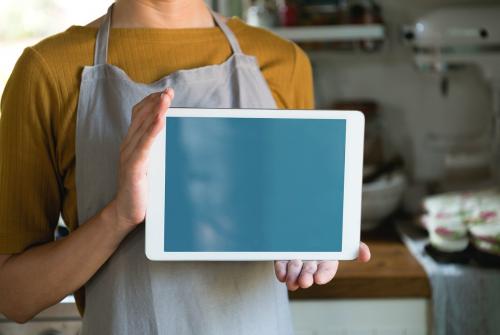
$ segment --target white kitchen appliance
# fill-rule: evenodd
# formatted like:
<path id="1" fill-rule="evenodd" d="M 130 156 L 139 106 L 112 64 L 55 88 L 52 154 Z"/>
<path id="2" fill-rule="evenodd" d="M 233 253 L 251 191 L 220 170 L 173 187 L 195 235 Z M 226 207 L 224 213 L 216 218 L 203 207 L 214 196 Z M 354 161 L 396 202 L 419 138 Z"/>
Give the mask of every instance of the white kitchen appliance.
<path id="1" fill-rule="evenodd" d="M 415 63 L 420 70 L 433 72 L 440 76 L 441 80 L 440 88 L 443 95 L 447 94 L 449 82 L 448 77 L 455 71 L 468 66 L 476 66 L 491 86 L 493 99 L 493 110 L 491 127 L 481 135 L 459 140 L 449 138 L 437 140 L 435 144 L 447 153 L 445 159 L 450 164 L 465 166 L 479 165 L 486 159 L 493 166 L 499 166 L 500 160 L 500 6 L 467 6 L 465 7 L 451 7 L 435 10 L 422 17 L 412 26 L 404 28 L 404 37 L 412 44 Z M 499 168 L 490 170 L 496 175 L 496 179 L 500 180 Z M 487 146 L 488 158 L 483 154 Z"/>

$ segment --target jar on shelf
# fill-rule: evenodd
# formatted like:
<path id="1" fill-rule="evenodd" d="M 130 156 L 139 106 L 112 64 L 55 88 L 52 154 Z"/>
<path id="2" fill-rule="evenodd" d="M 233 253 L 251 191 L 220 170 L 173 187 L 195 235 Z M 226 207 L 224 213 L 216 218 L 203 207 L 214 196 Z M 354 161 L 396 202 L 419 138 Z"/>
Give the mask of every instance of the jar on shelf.
<path id="1" fill-rule="evenodd" d="M 335 20 L 337 8 L 337 1 L 327 0 L 310 0 L 308 1 L 301 1 L 300 5 L 301 15 L 301 25 L 312 26 L 319 26 L 330 25 L 335 24 Z"/>
<path id="2" fill-rule="evenodd" d="M 350 18 L 349 22 L 350 24 L 359 25 L 382 24 L 384 23 L 382 17 L 382 11 L 380 6 L 372 0 L 363 0 L 355 2 L 351 5 L 349 14 Z M 369 51 L 374 51 L 379 50 L 383 43 L 383 40 L 368 39 L 357 42 L 359 46 L 362 50 Z"/>
<path id="3" fill-rule="evenodd" d="M 261 27 L 265 27 L 269 28 L 274 27 L 278 25 L 278 16 L 276 6 L 274 1 L 259 0 L 253 0 L 246 13 L 246 21 L 249 25 Z"/>
<path id="4" fill-rule="evenodd" d="M 299 24 L 300 14 L 300 9 L 297 0 L 282 0 L 278 5 L 278 10 L 279 22 L 281 26 L 296 26 Z"/>

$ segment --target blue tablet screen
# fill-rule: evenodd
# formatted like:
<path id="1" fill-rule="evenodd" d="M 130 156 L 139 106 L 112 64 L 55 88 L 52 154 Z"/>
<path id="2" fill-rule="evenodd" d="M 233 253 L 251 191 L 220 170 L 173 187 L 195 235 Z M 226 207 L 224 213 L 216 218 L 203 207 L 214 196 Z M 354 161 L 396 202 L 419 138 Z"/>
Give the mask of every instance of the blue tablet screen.
<path id="1" fill-rule="evenodd" d="M 282 119 L 257 118 L 169 117 L 167 121 L 164 251 L 185 252 L 339 252 L 342 248 L 342 232 L 346 120 Z"/>

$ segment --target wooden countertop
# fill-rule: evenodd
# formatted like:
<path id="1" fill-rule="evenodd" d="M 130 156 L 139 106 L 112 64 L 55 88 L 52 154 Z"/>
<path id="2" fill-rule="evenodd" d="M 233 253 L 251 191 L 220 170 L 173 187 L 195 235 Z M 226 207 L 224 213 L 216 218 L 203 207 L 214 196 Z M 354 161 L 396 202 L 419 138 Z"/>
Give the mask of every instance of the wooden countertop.
<path id="1" fill-rule="evenodd" d="M 431 293 L 430 285 L 426 274 L 420 265 L 401 241 L 391 225 L 387 222 L 387 226 L 373 233 L 363 235 L 362 239 L 369 245 L 372 253 L 372 258 L 370 262 L 364 264 L 353 261 L 341 262 L 337 275 L 332 282 L 320 286 L 316 285 L 310 288 L 289 293 L 290 299 L 323 299 L 382 298 L 429 298 Z"/>

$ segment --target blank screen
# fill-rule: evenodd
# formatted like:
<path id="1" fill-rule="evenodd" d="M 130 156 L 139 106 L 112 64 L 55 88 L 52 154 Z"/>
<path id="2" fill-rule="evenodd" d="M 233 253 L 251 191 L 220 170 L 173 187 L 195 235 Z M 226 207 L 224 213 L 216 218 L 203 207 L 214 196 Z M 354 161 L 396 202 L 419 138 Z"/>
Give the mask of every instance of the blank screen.
<path id="1" fill-rule="evenodd" d="M 166 129 L 166 165 L 164 250 L 179 252 L 339 252 L 342 248 L 342 235 L 346 120 L 191 117 L 168 117 Z"/>

